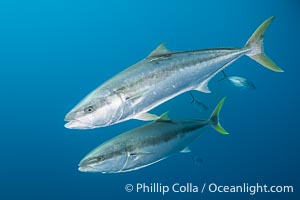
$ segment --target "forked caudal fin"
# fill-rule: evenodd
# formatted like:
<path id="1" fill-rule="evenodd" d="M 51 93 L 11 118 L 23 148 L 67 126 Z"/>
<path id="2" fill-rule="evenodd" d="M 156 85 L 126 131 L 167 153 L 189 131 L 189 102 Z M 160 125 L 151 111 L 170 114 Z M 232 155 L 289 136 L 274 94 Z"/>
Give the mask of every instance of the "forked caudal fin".
<path id="1" fill-rule="evenodd" d="M 218 104 L 214 110 L 210 118 L 211 123 L 212 121 L 212 126 L 213 126 L 215 130 L 222 134 L 229 134 L 221 125 L 219 122 L 219 113 L 225 101 L 226 97 L 224 97 Z"/>
<path id="2" fill-rule="evenodd" d="M 267 30 L 271 23 L 274 19 L 274 15 L 263 22 L 256 30 L 248 40 L 244 47 L 244 48 L 248 48 L 252 50 L 246 55 L 248 56 L 265 67 L 273 71 L 278 72 L 283 72 L 283 70 L 276 65 L 264 52 L 263 40 L 265 31 Z"/>

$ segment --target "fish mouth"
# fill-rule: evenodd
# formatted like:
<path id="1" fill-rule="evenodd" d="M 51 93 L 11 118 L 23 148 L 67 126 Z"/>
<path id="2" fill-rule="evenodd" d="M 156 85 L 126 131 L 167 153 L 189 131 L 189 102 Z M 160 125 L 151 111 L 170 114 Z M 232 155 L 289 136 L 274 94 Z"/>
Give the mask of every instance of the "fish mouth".
<path id="1" fill-rule="evenodd" d="M 74 112 L 70 112 L 65 116 L 64 121 L 67 122 L 64 126 L 65 128 L 72 129 L 91 129 L 95 127 L 89 124 L 85 123 L 84 123 L 79 120 L 78 119 L 78 114 Z"/>
<path id="2" fill-rule="evenodd" d="M 80 172 L 97 172 L 97 171 L 94 167 L 90 166 L 79 166 L 78 169 Z"/>
<path id="3" fill-rule="evenodd" d="M 83 159 L 78 165 L 78 170 L 82 172 L 97 172 L 97 169 L 91 165 L 91 161 L 86 159 Z"/>
<path id="4" fill-rule="evenodd" d="M 71 120 L 67 122 L 64 126 L 65 128 L 72 129 L 92 129 L 96 127 L 92 126 L 91 126 L 81 122 L 77 120 Z"/>

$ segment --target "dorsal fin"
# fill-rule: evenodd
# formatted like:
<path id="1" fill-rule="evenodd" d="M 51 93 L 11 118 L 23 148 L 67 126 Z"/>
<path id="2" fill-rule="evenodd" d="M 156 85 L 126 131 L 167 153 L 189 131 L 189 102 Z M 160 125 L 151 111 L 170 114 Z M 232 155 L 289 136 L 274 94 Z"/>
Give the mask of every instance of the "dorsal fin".
<path id="1" fill-rule="evenodd" d="M 171 53 L 171 51 L 166 48 L 166 44 L 165 43 L 161 43 L 158 47 L 157 45 L 157 48 L 152 51 L 147 57 L 147 58 L 159 56 L 165 55 Z"/>
<path id="2" fill-rule="evenodd" d="M 168 117 L 168 112 L 169 111 L 163 113 L 163 114 L 159 116 L 159 120 L 170 120 L 169 115 Z"/>
<path id="3" fill-rule="evenodd" d="M 149 121 L 158 120 L 159 118 L 159 116 L 157 116 L 154 114 L 149 113 L 145 112 L 147 113 L 141 113 L 135 116 L 134 118 L 140 120 L 145 121 Z"/>

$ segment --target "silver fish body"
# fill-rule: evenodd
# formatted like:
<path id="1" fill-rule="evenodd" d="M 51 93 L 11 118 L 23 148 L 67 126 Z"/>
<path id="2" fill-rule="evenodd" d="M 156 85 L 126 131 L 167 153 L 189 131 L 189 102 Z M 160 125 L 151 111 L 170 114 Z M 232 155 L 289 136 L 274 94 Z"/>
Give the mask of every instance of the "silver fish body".
<path id="1" fill-rule="evenodd" d="M 107 126 L 125 121 L 130 119 L 149 120 L 154 120 L 158 117 L 147 112 L 161 104 L 187 91 L 196 90 L 204 92 L 210 92 L 207 86 L 208 82 L 219 72 L 226 68 L 230 64 L 242 56 L 247 55 L 269 69 L 276 71 L 282 71 L 263 53 L 262 42 L 262 35 L 271 22 L 273 18 L 269 18 L 255 32 L 243 48 L 226 48 L 179 52 L 170 52 L 164 45 L 160 45 L 146 58 L 121 72 L 104 83 L 87 96 L 66 115 L 65 119 L 68 123 L 65 126 L 66 128 L 87 129 Z"/>
<path id="2" fill-rule="evenodd" d="M 182 150 L 199 136 L 199 132 L 193 132 L 188 134 L 184 133 L 182 129 L 186 130 L 188 132 L 199 128 L 205 126 L 206 122 L 196 121 L 187 122 L 173 121 L 171 122 L 163 121 L 153 122 L 144 126 L 125 133 L 105 143 L 86 156 L 79 164 L 79 170 L 83 172 L 91 172 L 114 173 L 133 171 L 160 161 Z"/>
<path id="3" fill-rule="evenodd" d="M 160 119 L 122 134 L 102 144 L 89 153 L 79 164 L 79 170 L 84 172 L 118 173 L 136 170 L 150 165 L 160 161 L 176 153 L 185 151 L 190 144 L 200 136 L 202 130 L 209 125 L 211 125 L 218 131 L 223 134 L 227 134 L 227 132 L 223 129 L 219 123 L 219 112 L 224 102 L 225 98 L 223 98 L 217 106 L 210 119 L 206 120 L 180 120 Z"/>

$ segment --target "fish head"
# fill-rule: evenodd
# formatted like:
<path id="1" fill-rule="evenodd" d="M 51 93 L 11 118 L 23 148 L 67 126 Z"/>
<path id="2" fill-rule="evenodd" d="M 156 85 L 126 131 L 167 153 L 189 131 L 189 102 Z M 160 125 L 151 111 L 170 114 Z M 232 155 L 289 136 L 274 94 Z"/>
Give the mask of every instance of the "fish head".
<path id="1" fill-rule="evenodd" d="M 101 148 L 97 148 L 89 154 L 84 158 L 81 161 L 78 166 L 79 166 L 78 170 L 82 172 L 92 172 L 111 173 L 116 173 L 121 172 L 126 163 L 127 159 L 127 157 L 126 153 L 115 152 L 111 151 L 103 151 L 103 148 L 99 147 Z"/>
<path id="2" fill-rule="evenodd" d="M 123 113 L 123 102 L 121 98 L 116 94 L 107 91 L 105 92 L 94 92 L 90 94 L 85 98 L 70 111 L 65 117 L 66 122 L 65 127 L 71 129 L 89 129 L 111 125 L 119 119 L 120 119 Z"/>

